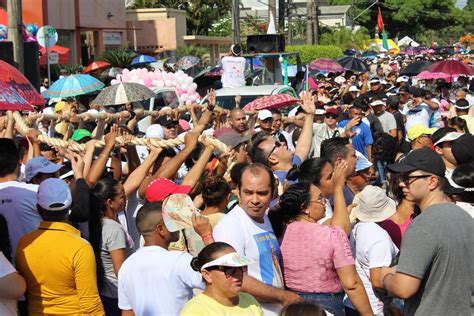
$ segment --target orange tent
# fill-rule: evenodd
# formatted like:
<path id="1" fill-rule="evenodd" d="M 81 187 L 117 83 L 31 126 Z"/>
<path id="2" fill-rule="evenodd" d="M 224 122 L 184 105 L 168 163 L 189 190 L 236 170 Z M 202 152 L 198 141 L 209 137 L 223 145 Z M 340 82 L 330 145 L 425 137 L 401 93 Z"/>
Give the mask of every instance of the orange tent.
<path id="1" fill-rule="evenodd" d="M 53 53 L 54 54 L 58 54 L 58 64 L 69 64 L 70 62 L 70 49 L 68 48 L 56 45 L 49 48 L 49 54 Z M 41 52 L 40 61 L 40 65 L 46 65 L 46 52 L 45 48 L 41 47 L 40 48 L 40 54 Z"/>
<path id="2" fill-rule="evenodd" d="M 472 35 L 467 35 L 462 37 L 461 37 L 459 41 L 462 44 L 466 42 L 469 42 L 474 43 L 474 36 Z"/>

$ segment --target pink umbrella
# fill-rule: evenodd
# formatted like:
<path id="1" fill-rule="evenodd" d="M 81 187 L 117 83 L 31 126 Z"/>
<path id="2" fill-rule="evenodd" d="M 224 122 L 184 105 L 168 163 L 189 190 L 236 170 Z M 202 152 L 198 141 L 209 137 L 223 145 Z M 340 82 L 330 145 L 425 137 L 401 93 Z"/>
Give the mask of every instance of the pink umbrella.
<path id="1" fill-rule="evenodd" d="M 451 76 L 447 74 L 438 72 L 431 72 L 424 70 L 426 71 L 423 71 L 415 77 L 416 79 L 421 80 L 442 79 L 449 80 L 450 80 Z"/>
<path id="2" fill-rule="evenodd" d="M 442 60 L 444 61 L 437 62 L 428 67 L 426 70 L 427 71 L 435 73 L 443 73 L 452 76 L 466 75 L 469 76 L 474 75 L 474 68 L 467 65 L 459 61 L 453 60 Z"/>
<path id="3" fill-rule="evenodd" d="M 288 94 L 276 94 L 262 97 L 255 100 L 247 104 L 243 109 L 247 111 L 255 111 L 265 109 L 273 109 L 286 107 L 295 104 L 300 100 Z"/>

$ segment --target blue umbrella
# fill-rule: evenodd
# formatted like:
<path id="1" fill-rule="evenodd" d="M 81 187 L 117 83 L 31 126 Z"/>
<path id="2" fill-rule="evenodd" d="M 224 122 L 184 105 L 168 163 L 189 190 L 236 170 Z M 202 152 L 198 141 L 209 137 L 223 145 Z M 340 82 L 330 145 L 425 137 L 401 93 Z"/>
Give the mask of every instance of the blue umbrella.
<path id="1" fill-rule="evenodd" d="M 102 89 L 105 85 L 103 83 L 92 76 L 85 74 L 75 74 L 68 76 L 64 77 L 56 81 L 48 90 L 46 94 L 46 98 L 62 98 L 73 97 L 79 95 L 85 94 Z"/>
<path id="2" fill-rule="evenodd" d="M 147 55 L 140 55 L 136 57 L 135 57 L 132 62 L 131 65 L 147 64 L 149 63 L 156 62 L 156 60 L 154 57 Z"/>

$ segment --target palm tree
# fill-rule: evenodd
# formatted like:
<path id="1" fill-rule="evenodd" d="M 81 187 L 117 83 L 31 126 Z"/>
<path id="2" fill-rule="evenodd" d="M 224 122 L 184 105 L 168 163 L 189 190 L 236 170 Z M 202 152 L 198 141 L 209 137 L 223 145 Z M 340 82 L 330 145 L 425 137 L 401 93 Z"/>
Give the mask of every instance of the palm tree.
<path id="1" fill-rule="evenodd" d="M 130 67 L 133 60 L 136 56 L 136 53 L 126 50 L 120 50 L 118 51 L 105 51 L 102 55 L 102 60 L 103 60 L 109 63 L 114 67 L 125 68 Z"/>

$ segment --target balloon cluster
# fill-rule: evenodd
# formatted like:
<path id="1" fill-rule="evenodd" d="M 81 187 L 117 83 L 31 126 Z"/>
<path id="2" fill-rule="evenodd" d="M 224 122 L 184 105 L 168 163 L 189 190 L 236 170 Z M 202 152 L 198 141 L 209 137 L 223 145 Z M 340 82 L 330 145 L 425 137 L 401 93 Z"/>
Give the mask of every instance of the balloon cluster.
<path id="1" fill-rule="evenodd" d="M 0 24 L 0 41 L 6 41 L 8 37 L 8 30 L 7 26 Z"/>
<path id="2" fill-rule="evenodd" d="M 38 25 L 34 24 L 27 24 L 23 26 L 22 31 L 23 36 L 26 42 L 35 42 L 37 41 L 36 36 L 37 33 L 39 28 L 38 29 Z"/>
<path id="3" fill-rule="evenodd" d="M 197 84 L 193 82 L 193 78 L 189 76 L 182 71 L 178 71 L 175 73 L 170 73 L 158 70 L 153 71 L 149 71 L 145 68 L 137 69 L 130 70 L 124 68 L 122 74 L 117 75 L 111 82 L 112 85 L 122 82 L 129 82 L 138 83 L 152 89 L 157 88 L 170 87 L 175 89 L 182 102 L 188 105 L 192 104 L 194 102 L 199 101 L 200 97 L 196 91 L 197 87 Z"/>

